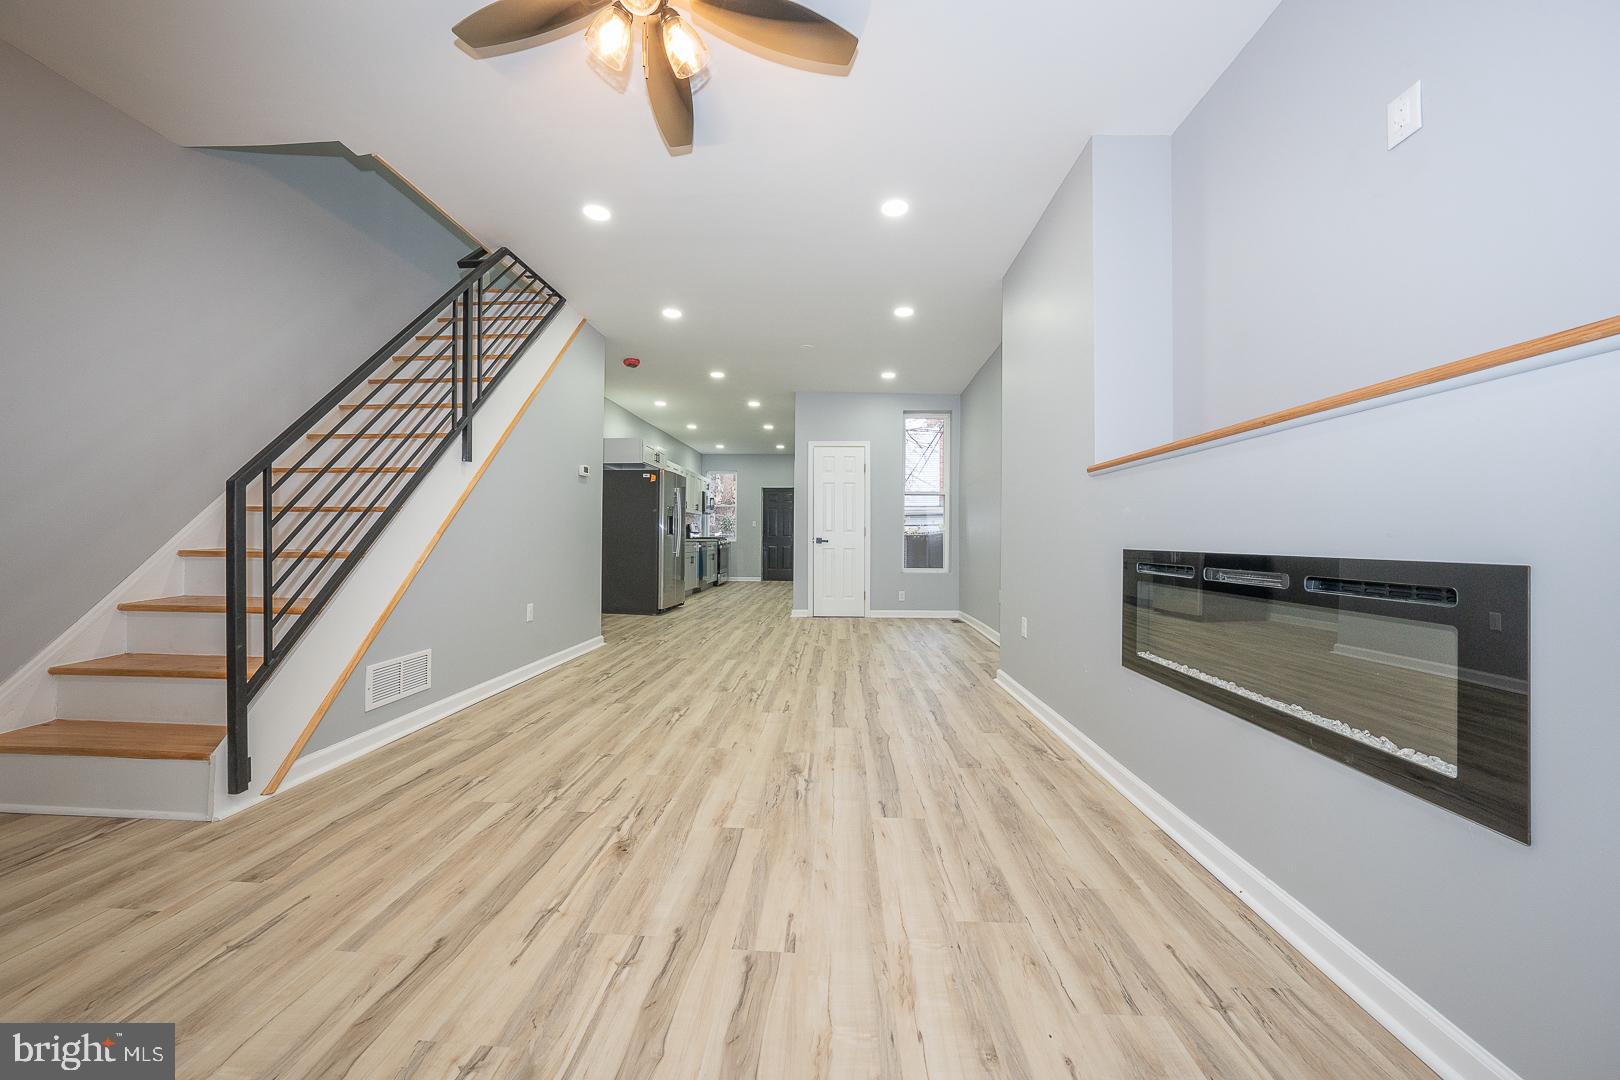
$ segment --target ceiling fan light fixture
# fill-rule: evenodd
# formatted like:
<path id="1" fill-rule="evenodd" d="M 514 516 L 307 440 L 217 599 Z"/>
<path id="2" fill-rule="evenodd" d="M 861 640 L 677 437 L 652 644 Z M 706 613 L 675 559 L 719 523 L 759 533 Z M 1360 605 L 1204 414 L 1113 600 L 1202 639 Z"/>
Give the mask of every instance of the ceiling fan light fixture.
<path id="1" fill-rule="evenodd" d="M 654 15 L 663 5 L 665 0 L 620 0 L 631 14 L 644 17 Z"/>
<path id="2" fill-rule="evenodd" d="M 666 11 L 662 17 L 661 28 L 665 51 L 677 79 L 688 80 L 702 71 L 707 65 L 709 58 L 708 49 L 691 25 L 673 11 Z"/>
<path id="3" fill-rule="evenodd" d="M 624 71 L 628 59 L 632 41 L 632 19 L 630 13 L 622 3 L 615 3 L 605 9 L 592 20 L 585 34 L 586 46 L 599 62 L 616 71 Z"/>

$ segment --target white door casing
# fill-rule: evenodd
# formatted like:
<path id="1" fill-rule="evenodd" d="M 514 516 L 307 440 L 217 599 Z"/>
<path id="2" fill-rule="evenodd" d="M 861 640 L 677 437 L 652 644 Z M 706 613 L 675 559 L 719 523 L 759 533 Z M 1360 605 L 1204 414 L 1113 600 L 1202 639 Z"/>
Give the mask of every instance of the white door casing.
<path id="1" fill-rule="evenodd" d="M 814 616 L 866 617 L 868 607 L 869 548 L 868 531 L 870 496 L 868 471 L 869 443 L 810 443 L 811 530 L 811 609 Z"/>

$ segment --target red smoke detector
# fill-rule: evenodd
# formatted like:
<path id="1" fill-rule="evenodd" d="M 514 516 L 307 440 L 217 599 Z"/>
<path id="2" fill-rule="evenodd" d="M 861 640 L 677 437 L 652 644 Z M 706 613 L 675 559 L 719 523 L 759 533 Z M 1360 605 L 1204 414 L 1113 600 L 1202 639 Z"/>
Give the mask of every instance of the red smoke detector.
<path id="1" fill-rule="evenodd" d="M 627 357 L 622 361 L 625 367 L 633 369 L 639 367 L 641 362 L 639 358 L 633 357 Z"/>

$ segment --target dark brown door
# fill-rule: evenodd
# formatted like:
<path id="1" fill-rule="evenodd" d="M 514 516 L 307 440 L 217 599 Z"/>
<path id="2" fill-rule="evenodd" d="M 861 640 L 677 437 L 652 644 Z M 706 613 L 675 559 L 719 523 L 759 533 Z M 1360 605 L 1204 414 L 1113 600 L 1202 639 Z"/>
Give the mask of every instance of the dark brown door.
<path id="1" fill-rule="evenodd" d="M 794 491 L 790 488 L 764 488 L 763 494 L 762 580 L 793 581 L 793 537 Z"/>

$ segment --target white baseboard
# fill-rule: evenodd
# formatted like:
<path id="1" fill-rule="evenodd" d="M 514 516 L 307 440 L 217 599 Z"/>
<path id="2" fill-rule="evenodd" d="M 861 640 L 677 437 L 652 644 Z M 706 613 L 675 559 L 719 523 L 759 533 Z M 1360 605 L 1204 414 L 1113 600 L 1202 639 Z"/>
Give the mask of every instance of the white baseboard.
<path id="1" fill-rule="evenodd" d="M 1000 641 L 999 632 L 987 624 L 964 611 L 958 613 L 961 620 L 988 640 L 999 647 Z"/>
<path id="2" fill-rule="evenodd" d="M 176 811 L 118 808 L 98 808 L 75 806 L 46 806 L 30 804 L 0 803 L 0 813 L 46 816 L 79 816 L 130 819 L 183 820 L 204 821 L 210 820 L 209 814 Z"/>
<path id="3" fill-rule="evenodd" d="M 731 582 L 759 582 L 763 580 L 761 577 L 751 577 L 729 576 L 728 579 Z"/>
<path id="4" fill-rule="evenodd" d="M 865 617 L 877 619 L 935 619 L 958 620 L 969 626 L 998 647 L 1000 643 L 999 633 L 981 621 L 964 612 L 951 610 L 921 610 L 898 609 L 894 610 L 870 610 Z M 811 617 L 812 611 L 795 608 L 791 613 L 793 618 L 804 618 Z"/>
<path id="5" fill-rule="evenodd" d="M 555 653 L 466 689 L 332 745 L 304 755 L 295 762 L 279 790 L 284 791 L 465 709 L 604 645 L 604 637 L 598 636 L 587 641 Z"/>
<path id="6" fill-rule="evenodd" d="M 1179 845 L 1445 1080 L 1520 1080 L 1517 1074 L 1450 1020 L 1273 881 L 1161 795 L 1008 674 L 998 670 L 996 682 Z"/>

